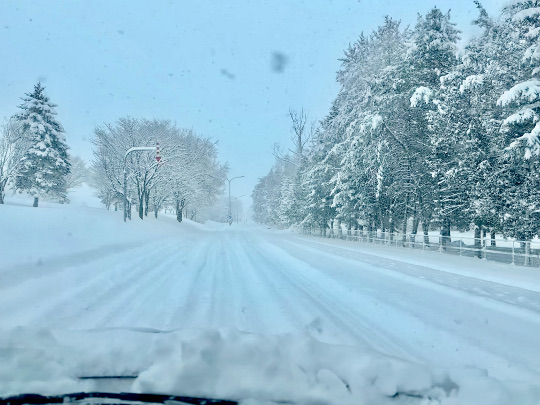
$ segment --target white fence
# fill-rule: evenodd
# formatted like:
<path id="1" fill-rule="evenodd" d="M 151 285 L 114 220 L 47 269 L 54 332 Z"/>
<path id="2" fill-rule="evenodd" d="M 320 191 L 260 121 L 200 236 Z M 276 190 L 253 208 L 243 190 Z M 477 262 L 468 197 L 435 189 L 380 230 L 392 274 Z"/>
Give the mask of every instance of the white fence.
<path id="1" fill-rule="evenodd" d="M 393 233 L 378 231 L 327 229 L 304 227 L 302 233 L 314 236 L 394 246 L 398 246 L 422 250 L 438 251 L 444 253 L 462 256 L 476 257 L 480 259 L 525 266 L 540 267 L 540 241 L 519 241 L 502 239 L 478 238 L 459 236 L 450 236 L 415 234 L 411 234 Z"/>

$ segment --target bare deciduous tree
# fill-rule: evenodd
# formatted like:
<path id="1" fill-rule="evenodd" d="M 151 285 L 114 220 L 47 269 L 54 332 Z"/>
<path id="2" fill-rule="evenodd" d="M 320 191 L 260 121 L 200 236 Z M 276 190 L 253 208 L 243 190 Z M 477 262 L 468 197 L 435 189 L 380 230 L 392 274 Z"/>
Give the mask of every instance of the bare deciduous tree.
<path id="1" fill-rule="evenodd" d="M 84 182 L 88 181 L 88 169 L 86 166 L 86 164 L 82 158 L 78 156 L 70 156 L 70 161 L 71 165 L 70 172 L 66 177 L 66 188 L 70 189 L 78 187 Z"/>
<path id="2" fill-rule="evenodd" d="M 317 128 L 317 124 L 316 121 L 312 121 L 310 125 L 309 132 L 306 131 L 306 128 L 308 117 L 303 108 L 299 111 L 293 110 L 292 107 L 289 111 L 289 116 L 291 119 L 291 141 L 294 145 L 294 149 L 289 148 L 288 151 L 292 154 L 292 158 L 288 153 L 284 153 L 283 149 L 278 144 L 274 144 L 273 149 L 273 153 L 276 158 L 292 164 L 296 167 L 301 167 L 305 160 L 305 147 L 312 138 Z"/>
<path id="3" fill-rule="evenodd" d="M 146 152 L 129 154 L 126 163 L 128 178 L 127 196 L 128 204 L 127 213 L 130 218 L 130 205 L 134 201 L 138 209 L 139 218 L 143 219 L 152 207 L 156 218 L 162 208 L 173 208 L 180 222 L 186 204 L 199 207 L 212 202 L 223 187 L 227 167 L 218 163 L 216 145 L 209 140 L 199 137 L 190 130 L 179 129 L 168 121 L 162 120 L 144 120 L 129 118 L 122 118 L 115 124 L 97 128 L 95 132 L 94 144 L 96 147 L 94 151 L 95 158 L 93 164 L 94 183 L 98 190 L 98 195 L 108 208 L 113 201 L 122 201 L 124 197 L 123 192 L 123 162 L 125 153 L 129 148 L 139 146 L 155 146 L 159 141 L 162 160 L 158 164 L 154 154 Z"/>
<path id="4" fill-rule="evenodd" d="M 24 136 L 23 129 L 21 123 L 13 117 L 3 122 L 0 128 L 0 204 L 4 203 L 6 189 L 15 179 L 22 165 L 22 158 L 29 146 L 28 138 Z"/>

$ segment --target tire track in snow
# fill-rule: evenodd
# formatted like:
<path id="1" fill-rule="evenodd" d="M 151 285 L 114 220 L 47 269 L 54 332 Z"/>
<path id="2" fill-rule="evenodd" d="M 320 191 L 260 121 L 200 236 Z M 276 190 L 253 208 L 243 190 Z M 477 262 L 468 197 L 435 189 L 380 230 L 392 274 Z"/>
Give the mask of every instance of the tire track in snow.
<path id="1" fill-rule="evenodd" d="M 191 250 L 191 245 L 183 246 L 184 250 L 179 252 L 179 241 L 172 241 L 157 252 L 149 255 L 144 251 L 135 259 L 145 262 L 141 272 L 134 275 L 135 283 L 131 277 L 129 285 L 119 284 L 116 288 L 107 291 L 94 301 L 94 305 L 88 313 L 92 325 L 99 328 L 110 327 L 150 327 L 160 329 L 168 327 L 163 322 L 164 314 L 176 304 L 170 291 L 182 283 L 177 280 L 173 283 L 169 282 L 175 279 L 189 276 L 188 272 L 180 271 L 187 267 L 181 253 Z M 70 326 L 79 325 L 87 327 L 89 323 L 82 317 L 74 320 Z M 210 244 L 206 243 L 197 248 L 196 253 L 208 248 Z"/>
<path id="2" fill-rule="evenodd" d="M 157 301 L 151 299 L 157 295 L 163 298 L 162 291 L 174 276 L 177 269 L 177 258 L 173 256 L 166 256 L 161 258 L 158 266 L 154 265 L 147 267 L 147 271 L 138 281 L 138 282 L 127 289 L 122 288 L 120 293 L 112 291 L 110 295 L 114 298 L 110 304 L 104 307 L 98 321 L 95 326 L 99 328 L 110 327 L 161 327 L 158 325 L 154 324 L 154 317 L 159 315 L 159 309 L 149 303 Z M 146 315 L 149 309 L 151 313 L 151 316 Z"/>
<path id="3" fill-rule="evenodd" d="M 314 270 L 343 284 L 358 287 L 380 285 L 380 289 L 363 289 L 363 294 L 383 303 L 390 308 L 398 308 L 407 322 L 397 328 L 402 331 L 401 342 L 412 342 L 431 360 L 436 359 L 448 363 L 457 358 L 465 367 L 476 362 L 497 373 L 510 373 L 514 379 L 519 374 L 514 367 L 519 364 L 521 370 L 533 375 L 538 373 L 538 353 L 536 340 L 539 330 L 537 316 L 529 312 L 529 308 L 511 308 L 505 303 L 495 301 L 487 302 L 481 298 L 468 296 L 468 292 L 452 286 L 444 286 L 407 274 L 401 277 L 399 269 L 380 267 L 359 259 L 341 258 L 320 248 L 315 250 L 311 245 L 304 246 L 299 243 L 286 240 L 276 239 L 270 242 L 279 249 L 285 249 L 300 260 L 304 260 L 312 266 Z M 463 277 L 461 281 L 479 283 L 480 280 Z M 393 327 L 381 322 L 382 328 L 392 331 Z M 507 350 L 510 341 L 514 348 L 521 350 Z M 415 336 L 415 330 L 422 333 Z M 425 272 L 430 269 L 421 267 Z"/>
<path id="4" fill-rule="evenodd" d="M 91 303 L 96 302 L 103 298 L 105 294 L 110 294 L 112 289 L 118 288 L 119 284 L 130 285 L 136 284 L 147 268 L 140 263 L 141 257 L 137 253 L 140 249 L 132 251 L 128 260 L 124 259 L 126 253 L 109 255 L 102 259 L 79 267 L 70 267 L 54 273 L 44 281 L 43 277 L 26 281 L 6 290 L 2 290 L 2 300 L 0 304 L 0 312 L 10 315 L 3 317 L 2 324 L 43 326 L 62 325 L 61 319 L 66 315 L 77 316 L 84 313 L 83 309 Z M 145 258 L 151 260 L 167 249 L 167 245 L 162 246 L 152 246 L 153 255 Z M 124 277 L 123 273 L 128 273 L 128 277 Z"/>
<path id="5" fill-rule="evenodd" d="M 267 273 L 262 262 L 253 261 L 252 257 L 249 253 L 253 248 L 255 241 L 251 236 L 249 240 L 244 236 L 236 252 L 236 259 L 242 275 L 239 281 L 242 291 L 242 295 L 245 299 L 244 310 L 252 315 L 247 331 L 273 334 L 290 332 L 296 329 L 297 325 L 308 323 L 302 321 L 305 319 L 295 305 L 291 306 L 290 301 L 283 292 L 283 287 L 278 286 Z"/>
<path id="6" fill-rule="evenodd" d="M 200 297 L 201 293 L 205 291 L 201 286 L 209 270 L 207 265 L 208 259 L 213 248 L 213 241 L 211 238 L 205 242 L 204 248 L 200 249 L 197 254 L 193 256 L 188 271 L 191 276 L 189 282 L 182 286 L 177 286 L 179 289 L 179 305 L 172 311 L 168 323 L 172 329 L 194 327 L 197 316 L 196 312 L 201 312 L 202 307 Z"/>
<path id="7" fill-rule="evenodd" d="M 406 346 L 395 337 L 386 331 L 382 331 L 377 325 L 361 315 L 355 307 L 354 302 L 346 302 L 344 297 L 353 298 L 354 295 L 341 285 L 328 278 L 322 286 L 314 282 L 314 278 L 309 278 L 299 272 L 300 268 L 315 275 L 319 273 L 308 264 L 293 257 L 281 248 L 279 253 L 271 250 L 273 246 L 267 242 L 263 242 L 253 246 L 253 260 L 257 262 L 266 261 L 273 271 L 274 279 L 278 280 L 277 275 L 280 279 L 279 285 L 290 285 L 318 310 L 320 314 L 324 314 L 325 322 L 334 324 L 339 327 L 341 333 L 345 332 L 357 342 L 384 353 L 415 361 L 422 359 L 421 355 L 411 348 Z M 313 312 L 312 306 L 306 305 L 308 311 Z"/>
<path id="8" fill-rule="evenodd" d="M 119 276 L 113 273 L 105 272 L 106 283 L 109 288 L 103 289 L 99 282 L 97 286 L 98 293 L 94 292 L 93 286 L 86 285 L 86 289 L 61 302 L 54 308 L 49 309 L 48 313 L 49 317 L 55 317 L 65 308 L 71 308 L 71 313 L 62 317 L 50 326 L 67 325 L 71 328 L 78 328 L 120 326 L 124 326 L 124 321 L 140 294 L 150 289 L 157 279 L 162 277 L 161 273 L 165 267 L 158 267 L 150 265 L 157 260 L 169 248 L 168 244 L 156 250 L 152 249 L 151 255 L 139 252 L 132 258 L 137 264 L 137 271 L 123 269 L 120 273 L 129 273 L 125 279 L 123 274 Z M 120 325 L 115 325 L 112 321 L 116 318 L 122 318 Z M 80 301 L 80 297 L 92 297 L 91 301 Z M 167 260 L 164 264 L 171 265 L 171 261 Z M 114 277 L 114 282 L 110 277 Z"/>
<path id="9" fill-rule="evenodd" d="M 294 330 L 294 325 L 298 325 L 302 317 L 283 295 L 265 272 L 260 269 L 261 263 L 254 262 L 246 252 L 254 249 L 243 233 L 222 232 L 208 237 L 213 238 L 212 247 L 206 252 L 206 260 L 199 265 L 192 280 L 186 288 L 187 292 L 184 304 L 173 314 L 169 323 L 169 328 L 232 328 L 248 332 L 261 333 L 284 333 Z"/>

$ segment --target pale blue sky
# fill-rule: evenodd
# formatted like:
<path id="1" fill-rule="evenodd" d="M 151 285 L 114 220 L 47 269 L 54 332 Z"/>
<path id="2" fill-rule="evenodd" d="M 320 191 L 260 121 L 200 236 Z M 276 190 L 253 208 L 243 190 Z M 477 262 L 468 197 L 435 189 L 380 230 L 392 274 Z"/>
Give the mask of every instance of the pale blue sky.
<path id="1" fill-rule="evenodd" d="M 275 141 L 285 145 L 289 139 L 288 108 L 304 108 L 314 120 L 323 118 L 338 90 L 335 77 L 343 50 L 363 32 L 369 33 L 379 25 L 386 14 L 401 20 L 404 25 L 415 25 L 417 12 L 424 14 L 435 4 L 444 11 L 449 9 L 465 36 L 471 35 L 470 23 L 477 15 L 473 0 L 415 1 L 318 0 L 290 1 L 249 0 L 121 1 L 108 0 L 50 1 L 0 0 L 0 118 L 16 113 L 20 99 L 39 79 L 43 82 L 52 101 L 59 105 L 57 109 L 73 153 L 91 160 L 91 139 L 94 126 L 125 116 L 165 118 L 219 141 L 220 160 L 229 161 L 231 177 L 245 174 L 246 178 L 234 181 L 233 195 L 245 195 L 244 202 L 250 205 L 249 195 L 258 178 L 264 175 L 274 163 L 270 148 Z M 276 52 L 286 55 L 287 61 L 281 74 L 272 69 L 272 55 Z M 489 12 L 497 13 L 504 0 L 483 1 Z"/>

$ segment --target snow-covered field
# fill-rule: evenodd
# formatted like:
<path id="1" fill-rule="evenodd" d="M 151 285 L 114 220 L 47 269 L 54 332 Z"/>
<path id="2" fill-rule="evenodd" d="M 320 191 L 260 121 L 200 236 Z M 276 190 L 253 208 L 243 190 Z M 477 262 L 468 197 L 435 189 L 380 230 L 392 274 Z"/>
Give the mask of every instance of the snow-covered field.
<path id="1" fill-rule="evenodd" d="M 435 404 L 539 404 L 540 396 L 540 271 L 433 253 L 318 239 L 252 226 L 182 223 L 166 217 L 122 223 L 121 214 L 96 208 L 84 191 L 67 206 L 51 204 L 35 209 L 11 199 L 0 211 L 0 396 L 31 391 L 54 393 L 96 388 L 91 381 L 78 381 L 77 377 L 92 375 L 139 375 L 130 389 L 141 391 L 238 399 L 289 400 L 305 403 L 428 403 L 409 395 L 429 396 Z M 389 398 L 398 392 L 411 394 Z"/>

